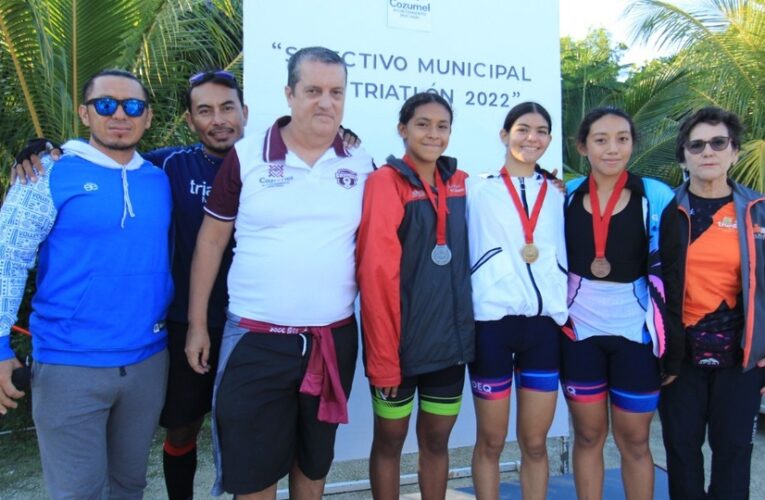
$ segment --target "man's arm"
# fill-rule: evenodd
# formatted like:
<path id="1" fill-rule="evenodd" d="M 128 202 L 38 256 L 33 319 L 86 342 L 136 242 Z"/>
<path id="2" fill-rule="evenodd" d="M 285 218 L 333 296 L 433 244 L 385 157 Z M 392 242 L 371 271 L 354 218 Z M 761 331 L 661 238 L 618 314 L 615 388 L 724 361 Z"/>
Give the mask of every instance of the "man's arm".
<path id="1" fill-rule="evenodd" d="M 9 185 L 13 185 L 18 180 L 21 184 L 25 184 L 29 181 L 34 183 L 38 181 L 38 176 L 44 176 L 46 169 L 41 160 L 41 156 L 46 153 L 51 155 L 55 161 L 61 157 L 61 146 L 49 139 L 45 138 L 33 138 L 28 140 L 26 146 L 16 155 L 14 164 L 11 168 L 9 180 Z"/>
<path id="2" fill-rule="evenodd" d="M 0 210 L 0 414 L 5 414 L 9 408 L 14 408 L 18 405 L 12 400 L 22 397 L 24 393 L 17 390 L 11 381 L 12 370 L 21 366 L 10 347 L 10 330 L 17 319 L 17 313 L 23 297 L 29 270 L 34 266 L 38 247 L 48 235 L 56 218 L 56 210 L 49 188 L 49 175 L 44 175 L 38 183 L 25 185 L 17 184 L 10 189 L 6 199 Z M 49 171 L 51 165 L 46 165 Z"/>
<path id="3" fill-rule="evenodd" d="M 185 350 L 188 361 L 193 370 L 201 374 L 209 371 L 208 361 L 210 348 L 209 334 L 207 328 L 207 311 L 210 295 L 220 268 L 221 260 L 232 234 L 234 222 L 219 220 L 209 215 L 205 215 L 199 232 L 191 266 L 189 308 L 189 329 L 187 333 Z"/>

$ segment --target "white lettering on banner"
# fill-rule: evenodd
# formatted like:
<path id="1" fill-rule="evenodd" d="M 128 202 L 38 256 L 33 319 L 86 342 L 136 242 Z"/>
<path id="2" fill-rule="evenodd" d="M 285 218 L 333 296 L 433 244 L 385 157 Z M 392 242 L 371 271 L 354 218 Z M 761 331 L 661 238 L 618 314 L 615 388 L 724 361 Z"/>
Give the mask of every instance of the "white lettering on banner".
<path id="1" fill-rule="evenodd" d="M 372 72 L 401 74 L 405 78 L 411 78 L 412 74 L 429 76 L 425 83 L 417 84 L 398 81 L 394 83 L 379 81 L 364 81 L 352 80 L 348 82 L 349 96 L 369 100 L 390 100 L 402 102 L 418 92 L 430 92 L 441 96 L 454 106 L 460 105 L 493 108 L 511 108 L 516 100 L 522 97 L 522 88 L 534 81 L 531 70 L 524 64 L 519 64 L 513 61 L 491 62 L 434 57 L 419 57 L 388 53 L 348 50 L 335 50 L 349 68 L 363 69 Z M 435 81 L 427 83 L 431 76 L 445 78 L 451 85 L 455 79 L 470 80 L 486 80 L 487 86 L 496 83 L 504 84 L 501 91 L 492 91 L 488 89 L 469 89 L 459 92 L 452 88 L 446 87 Z M 298 49 L 292 45 L 284 47 L 285 63 Z M 272 48 L 281 51 L 284 44 L 280 42 L 271 42 Z M 515 84 L 519 88 L 508 88 L 507 82 Z"/>
<path id="2" fill-rule="evenodd" d="M 379 99 L 384 100 L 391 99 L 401 101 L 405 101 L 410 96 L 420 92 L 429 92 L 439 95 L 448 101 L 450 104 L 454 102 L 454 89 L 437 89 L 432 87 L 421 89 L 415 86 L 401 85 L 391 85 L 382 83 L 349 81 L 352 93 L 350 94 L 355 97 L 362 97 L 366 99 Z"/>
<path id="3" fill-rule="evenodd" d="M 339 54 L 349 68 L 358 67 L 366 69 L 379 69 L 388 70 L 392 68 L 401 71 L 405 71 L 409 65 L 407 59 L 402 56 L 366 53 L 362 52 L 357 53 L 353 51 L 345 51 Z"/>
<path id="4" fill-rule="evenodd" d="M 522 81 L 528 82 L 533 81 L 527 75 L 525 66 L 520 66 L 520 75 L 518 70 L 515 65 L 506 66 L 502 64 L 489 64 L 481 62 L 459 61 L 436 58 L 432 58 L 425 60 L 418 57 L 418 73 L 426 73 L 455 76 L 472 77 L 495 79 L 500 79 Z"/>

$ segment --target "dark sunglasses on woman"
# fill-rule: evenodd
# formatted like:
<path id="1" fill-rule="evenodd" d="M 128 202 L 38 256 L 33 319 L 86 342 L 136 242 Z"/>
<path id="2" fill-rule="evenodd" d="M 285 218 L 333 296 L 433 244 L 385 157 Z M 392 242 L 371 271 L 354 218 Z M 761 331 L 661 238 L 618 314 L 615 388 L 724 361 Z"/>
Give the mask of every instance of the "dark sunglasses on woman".
<path id="1" fill-rule="evenodd" d="M 708 143 L 713 151 L 722 151 L 726 149 L 730 142 L 730 138 L 723 136 L 716 136 L 707 141 L 701 140 L 699 139 L 686 142 L 684 146 L 687 151 L 692 154 L 699 154 L 703 152 Z"/>

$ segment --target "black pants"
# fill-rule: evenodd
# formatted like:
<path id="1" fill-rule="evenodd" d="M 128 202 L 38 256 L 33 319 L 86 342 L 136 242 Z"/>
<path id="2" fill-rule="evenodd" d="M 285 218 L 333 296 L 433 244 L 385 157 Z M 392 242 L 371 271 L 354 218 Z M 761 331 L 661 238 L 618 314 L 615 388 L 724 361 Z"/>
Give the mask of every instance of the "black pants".
<path id="1" fill-rule="evenodd" d="M 664 445 L 666 450 L 670 497 L 675 500 L 716 499 L 732 500 L 749 498 L 750 468 L 753 435 L 756 429 L 761 396 L 759 391 L 765 380 L 765 369 L 755 368 L 743 373 L 740 366 L 721 369 L 706 369 L 697 367 L 686 360 L 677 379 L 671 384 L 663 388 L 659 405 Z M 712 454 L 711 481 L 707 494 L 704 488 L 704 458 L 701 450 L 707 431 Z"/>

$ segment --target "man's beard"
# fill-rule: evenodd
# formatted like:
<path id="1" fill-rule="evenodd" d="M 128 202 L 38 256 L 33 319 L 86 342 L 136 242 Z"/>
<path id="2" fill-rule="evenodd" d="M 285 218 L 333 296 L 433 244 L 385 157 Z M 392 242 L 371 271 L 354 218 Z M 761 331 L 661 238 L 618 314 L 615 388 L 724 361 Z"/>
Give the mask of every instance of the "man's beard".
<path id="1" fill-rule="evenodd" d="M 208 142 L 201 141 L 206 151 L 211 154 L 222 157 L 225 157 L 228 153 L 234 146 L 234 142 L 227 146 L 218 147 Z"/>
<path id="2" fill-rule="evenodd" d="M 101 140 L 97 135 L 91 134 L 92 137 L 95 142 L 107 149 L 118 151 L 126 151 L 135 149 L 139 142 L 137 141 L 133 143 L 127 144 L 121 144 L 107 143 Z"/>

